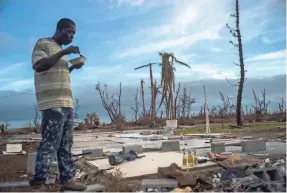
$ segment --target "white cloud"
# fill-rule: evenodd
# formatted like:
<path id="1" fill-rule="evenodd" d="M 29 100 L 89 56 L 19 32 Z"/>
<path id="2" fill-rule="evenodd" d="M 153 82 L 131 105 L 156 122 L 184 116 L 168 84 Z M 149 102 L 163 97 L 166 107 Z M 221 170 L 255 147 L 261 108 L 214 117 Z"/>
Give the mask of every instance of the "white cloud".
<path id="1" fill-rule="evenodd" d="M 29 89 L 33 88 L 34 84 L 34 80 L 32 79 L 24 79 L 22 80 L 15 80 L 4 85 L 0 86 L 0 90 L 13 90 L 17 91 L 22 90 Z"/>
<path id="2" fill-rule="evenodd" d="M 210 47 L 212 48 L 208 48 L 209 51 L 217 53 L 222 51 L 222 49 L 214 47 Z"/>
<path id="3" fill-rule="evenodd" d="M 274 52 L 262 54 L 249 58 L 246 59 L 246 61 L 253 61 L 264 60 L 268 60 L 279 59 L 286 58 L 286 50 L 282 50 L 280 51 Z"/>
<path id="4" fill-rule="evenodd" d="M 142 4 L 145 0 L 117 0 L 117 6 L 119 7 L 123 4 L 129 4 L 133 6 L 138 6 Z"/>
<path id="5" fill-rule="evenodd" d="M 3 66 L 7 66 L 3 68 L 2 68 L 0 72 L 0 74 L 1 76 L 10 74 L 12 73 L 13 75 L 15 71 L 20 69 L 21 68 L 27 63 L 23 62 L 20 62 L 22 63 L 17 63 L 10 65 L 3 64 Z"/>
<path id="6" fill-rule="evenodd" d="M 234 11 L 234 3 L 229 1 L 224 1 L 220 4 L 215 0 L 187 0 L 173 1 L 176 2 L 166 15 L 162 15 L 167 19 L 160 25 L 151 26 L 145 27 L 141 26 L 136 30 L 132 31 L 120 40 L 125 42 L 126 49 L 119 50 L 115 55 L 120 58 L 139 55 L 161 51 L 165 49 L 173 50 L 181 50 L 193 46 L 200 42 L 204 42 L 204 44 L 210 52 L 216 53 L 224 50 L 227 45 L 228 39 L 233 39 L 225 27 L 226 22 L 233 26 L 235 20 L 228 15 Z M 255 38 L 264 34 L 264 36 L 268 26 L 272 21 L 272 14 L 275 12 L 267 8 L 274 5 L 274 1 L 270 0 L 266 0 L 255 4 L 250 7 L 241 9 L 241 22 L 243 37 L 243 41 L 247 42 Z M 218 40 L 221 39 L 223 40 L 214 42 L 208 40 Z M 245 2 L 240 2 L 240 6 L 247 3 Z M 146 2 L 141 4 L 146 6 Z M 205 37 L 201 34 L 207 34 Z M 211 30 L 207 33 L 208 29 Z"/>
<path id="7" fill-rule="evenodd" d="M 219 35 L 215 32 L 218 27 L 220 26 L 216 26 L 214 27 L 215 31 L 211 30 L 213 29 L 203 31 L 199 33 L 181 37 L 182 38 L 170 39 L 164 40 L 157 43 L 152 43 L 144 45 L 142 45 L 132 49 L 129 49 L 118 54 L 118 57 L 123 58 L 130 56 L 138 55 L 141 54 L 150 53 L 154 52 L 154 53 L 162 51 L 166 51 L 166 49 L 168 49 L 176 47 L 188 47 L 202 40 L 211 40 L 220 39 Z"/>
<path id="8" fill-rule="evenodd" d="M 175 74 L 177 78 L 178 77 L 189 77 L 194 80 L 196 80 L 192 77 L 198 77 L 195 79 L 207 79 L 205 78 L 212 79 L 223 79 L 227 78 L 229 79 L 233 79 L 237 78 L 235 71 L 235 68 L 224 69 L 219 67 L 215 64 L 195 64 L 197 65 L 192 65 L 191 69 L 187 69 L 183 67 L 178 68 Z"/>
<path id="9" fill-rule="evenodd" d="M 195 0 L 185 1 L 183 0 L 174 5 L 172 10 L 166 15 L 162 16 L 167 18 L 161 25 L 151 26 L 145 28 L 141 27 L 135 31 L 131 31 L 129 35 L 125 36 L 121 41 L 125 40 L 126 44 L 125 45 L 131 48 L 123 49 L 115 54 L 120 58 L 161 51 L 168 49 L 183 49 L 202 41 L 221 39 L 220 31 L 225 25 L 229 16 L 226 14 L 227 8 L 226 3 L 219 6 L 218 2 L 214 0 L 205 0 L 199 1 Z"/>

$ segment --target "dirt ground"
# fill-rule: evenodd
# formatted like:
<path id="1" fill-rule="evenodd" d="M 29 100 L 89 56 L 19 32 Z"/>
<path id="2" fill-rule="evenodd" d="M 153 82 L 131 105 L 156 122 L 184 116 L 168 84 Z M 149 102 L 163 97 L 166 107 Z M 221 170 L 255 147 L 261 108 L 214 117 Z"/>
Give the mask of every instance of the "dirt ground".
<path id="1" fill-rule="evenodd" d="M 0 182 L 22 181 L 25 181 L 29 180 L 31 176 L 26 175 L 27 161 L 27 155 L 2 155 L 2 151 L 5 150 L 6 146 L 5 144 L 1 144 L 0 147 L 0 152 L 1 150 L 0 157 Z M 28 187 L 3 188 L 0 188 L 0 192 L 31 192 L 35 191 L 33 188 L 28 186 Z M 23 151 L 30 152 L 35 152 L 38 145 L 37 143 L 22 143 Z"/>

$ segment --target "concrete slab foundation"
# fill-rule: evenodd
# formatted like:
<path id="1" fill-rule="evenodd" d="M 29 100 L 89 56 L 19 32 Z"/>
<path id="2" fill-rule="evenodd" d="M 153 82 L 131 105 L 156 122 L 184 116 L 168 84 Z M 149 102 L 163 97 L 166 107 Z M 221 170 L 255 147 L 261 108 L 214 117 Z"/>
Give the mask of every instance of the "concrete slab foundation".
<path id="1" fill-rule="evenodd" d="M 171 163 L 175 163 L 179 166 L 182 167 L 182 162 L 183 154 L 178 152 L 147 152 L 149 153 L 145 153 L 141 154 L 146 156 L 145 157 L 131 161 L 124 162 L 117 166 L 124 174 L 125 179 L 126 178 L 130 178 L 139 176 L 143 176 L 157 173 L 158 167 L 166 167 L 170 166 Z M 100 159 L 102 160 L 86 161 L 89 165 L 98 167 L 100 169 L 107 169 L 111 167 L 111 166 L 108 161 L 108 159 Z M 209 161 L 208 162 L 200 164 L 190 169 L 195 169 L 199 168 L 210 167 L 217 165 L 218 164 L 213 162 Z M 110 170 L 106 172 L 110 173 L 116 170 L 114 169 Z"/>
<path id="2" fill-rule="evenodd" d="M 242 152 L 251 152 L 266 151 L 266 144 L 265 140 L 260 140 L 261 139 L 257 140 L 245 140 L 241 141 L 242 148 Z"/>

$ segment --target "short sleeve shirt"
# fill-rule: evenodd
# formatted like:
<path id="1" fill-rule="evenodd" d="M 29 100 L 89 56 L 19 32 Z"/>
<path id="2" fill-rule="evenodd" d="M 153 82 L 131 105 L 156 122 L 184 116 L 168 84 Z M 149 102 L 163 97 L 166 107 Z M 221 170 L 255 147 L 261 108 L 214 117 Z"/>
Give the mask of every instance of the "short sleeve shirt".
<path id="1" fill-rule="evenodd" d="M 41 72 L 34 72 L 34 81 L 37 101 L 39 110 L 45 110 L 50 108 L 67 107 L 73 108 L 72 94 L 71 90 L 70 81 L 70 73 L 66 56 L 63 56 L 57 63 L 53 65 L 53 67 L 48 70 Z M 62 47 L 55 41 L 51 38 L 42 38 L 37 41 L 34 47 L 32 55 L 32 66 L 38 61 L 43 58 L 49 57 L 57 53 L 62 50 Z"/>

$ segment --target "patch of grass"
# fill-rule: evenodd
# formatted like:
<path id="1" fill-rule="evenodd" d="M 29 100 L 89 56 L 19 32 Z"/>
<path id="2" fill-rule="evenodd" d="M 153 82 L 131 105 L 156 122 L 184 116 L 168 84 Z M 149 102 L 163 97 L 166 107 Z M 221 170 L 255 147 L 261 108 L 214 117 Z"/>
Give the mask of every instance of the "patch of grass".
<path id="1" fill-rule="evenodd" d="M 234 122 L 224 123 L 224 127 L 223 129 L 222 124 L 218 123 L 216 123 L 210 124 L 210 127 L 211 133 L 242 133 L 240 132 L 247 133 L 256 133 L 262 131 L 262 132 L 266 131 L 270 131 L 270 129 L 274 129 L 274 132 L 278 126 L 281 128 L 286 128 L 286 122 L 281 122 L 271 121 L 269 122 L 249 123 L 244 125 L 244 127 L 240 129 L 232 128 L 229 127 L 229 125 L 236 125 Z M 205 134 L 205 125 L 198 125 L 197 127 L 184 129 L 179 129 L 175 130 L 174 134 L 178 135 L 181 134 Z"/>

